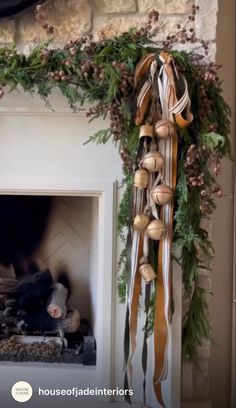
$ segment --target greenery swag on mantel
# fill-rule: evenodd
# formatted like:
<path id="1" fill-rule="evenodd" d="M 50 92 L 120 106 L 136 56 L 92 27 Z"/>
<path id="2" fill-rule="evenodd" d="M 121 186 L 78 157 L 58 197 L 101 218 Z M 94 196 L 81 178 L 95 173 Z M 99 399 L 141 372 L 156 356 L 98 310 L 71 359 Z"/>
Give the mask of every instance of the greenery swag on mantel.
<path id="1" fill-rule="evenodd" d="M 203 219 L 208 219 L 215 207 L 215 198 L 223 195 L 216 179 L 221 169 L 221 158 L 231 156 L 228 136 L 230 128 L 230 111 L 222 96 L 221 84 L 217 74 L 218 66 L 212 63 L 206 63 L 204 57 L 208 52 L 208 44 L 196 37 L 192 24 L 198 7 L 193 7 L 192 13 L 184 26 L 176 25 L 176 33 L 172 33 L 163 41 L 159 41 L 158 36 L 161 26 L 158 12 L 152 11 L 143 25 L 138 28 L 132 28 L 120 35 L 113 38 L 106 38 L 106 28 L 101 32 L 99 40 L 95 41 L 91 33 L 77 40 L 71 41 L 62 48 L 53 46 L 53 27 L 48 24 L 42 6 L 37 7 L 37 16 L 49 36 L 48 40 L 39 44 L 27 55 L 18 51 L 15 45 L 0 48 L 0 98 L 4 97 L 5 89 L 12 91 L 20 86 L 33 96 L 37 92 L 49 107 L 48 98 L 54 88 L 59 88 L 75 113 L 86 102 L 93 106 L 87 113 L 90 120 L 100 117 L 110 119 L 110 127 L 91 136 L 89 140 L 98 144 L 104 144 L 111 139 L 116 143 L 123 162 L 123 182 L 125 189 L 121 203 L 118 218 L 118 231 L 124 244 L 133 221 L 130 211 L 130 202 L 133 189 L 133 178 L 136 167 L 136 159 L 139 140 L 138 129 L 134 122 L 135 96 L 133 81 L 134 71 L 139 61 L 148 53 L 154 53 L 158 56 L 161 50 L 165 49 L 174 57 L 176 66 L 179 72 L 184 74 L 187 80 L 194 119 L 188 128 L 178 130 L 179 139 L 177 185 L 174 198 L 175 202 L 174 223 L 174 246 L 173 257 L 182 265 L 184 294 L 189 301 L 188 309 L 183 318 L 183 354 L 190 360 L 196 360 L 199 347 L 204 339 L 211 339 L 211 327 L 208 319 L 207 290 L 199 286 L 199 269 L 207 268 L 214 251 L 207 232 L 203 227 Z M 118 287 L 120 301 L 125 301 L 127 280 L 129 275 L 126 244 L 119 260 L 120 272 Z M 147 320 L 147 331 L 150 335 L 153 330 L 155 288 L 154 284 Z M 196 52 L 186 52 L 174 50 L 179 43 L 201 44 L 201 49 Z"/>

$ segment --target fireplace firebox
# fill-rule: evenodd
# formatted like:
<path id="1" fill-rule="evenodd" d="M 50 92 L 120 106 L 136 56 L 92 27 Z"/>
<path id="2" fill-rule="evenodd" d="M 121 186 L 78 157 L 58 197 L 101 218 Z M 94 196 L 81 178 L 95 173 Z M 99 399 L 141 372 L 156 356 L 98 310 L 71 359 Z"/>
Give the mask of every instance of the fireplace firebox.
<path id="1" fill-rule="evenodd" d="M 94 197 L 61 197 L 39 196 L 22 196 L 6 195 L 0 197 L 0 360 L 81 363 L 87 365 L 96 365 L 96 342 L 94 332 L 96 325 L 96 306 L 92 296 L 97 283 L 98 208 L 98 199 Z"/>

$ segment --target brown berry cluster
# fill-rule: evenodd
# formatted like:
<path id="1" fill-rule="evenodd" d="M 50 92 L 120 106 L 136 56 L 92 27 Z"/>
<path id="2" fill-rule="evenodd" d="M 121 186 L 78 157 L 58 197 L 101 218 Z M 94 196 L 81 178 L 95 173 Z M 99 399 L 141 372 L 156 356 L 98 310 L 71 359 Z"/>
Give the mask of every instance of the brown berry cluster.
<path id="1" fill-rule="evenodd" d="M 215 207 L 214 202 L 213 198 L 212 200 L 212 196 L 213 194 L 216 198 L 220 198 L 224 195 L 223 194 L 221 190 L 218 186 L 214 186 L 214 187 L 202 189 L 200 193 L 200 210 L 203 215 L 203 216 L 207 218 L 210 214 L 211 215 Z"/>
<path id="2" fill-rule="evenodd" d="M 52 54 L 52 50 L 46 49 L 48 48 L 43 48 L 40 52 L 40 57 L 41 55 L 42 62 L 47 63 L 49 60 Z"/>
<path id="3" fill-rule="evenodd" d="M 220 153 L 216 150 L 212 152 L 211 153 L 209 156 L 209 165 L 211 170 L 215 177 L 219 176 L 219 175 L 221 172 L 221 157 Z"/>
<path id="4" fill-rule="evenodd" d="M 123 162 L 124 167 L 129 169 L 132 170 L 133 166 L 133 164 L 129 153 L 126 148 L 121 148 L 120 151 L 120 156 Z"/>
<path id="5" fill-rule="evenodd" d="M 66 67 L 71 67 L 72 64 L 78 52 L 81 47 L 81 43 L 79 39 L 75 39 L 77 40 L 71 40 L 64 46 L 64 50 L 67 51 L 69 51 L 69 55 L 63 62 Z"/>
<path id="6" fill-rule="evenodd" d="M 57 70 L 53 71 L 51 71 L 47 73 L 48 79 L 49 79 L 57 81 L 67 81 L 71 78 L 62 70 L 59 71 Z"/>
<path id="7" fill-rule="evenodd" d="M 193 5 L 191 14 L 188 17 L 184 25 L 179 24 L 178 23 L 176 27 L 178 31 L 177 32 L 167 36 L 166 40 L 163 42 L 163 46 L 170 49 L 174 45 L 178 43 L 184 44 L 189 43 L 195 43 L 199 42 L 202 46 L 206 55 L 208 55 L 208 51 L 209 45 L 206 41 L 199 39 L 196 35 L 194 28 L 192 24 L 195 20 L 196 15 L 199 10 L 199 6 Z"/>
<path id="8" fill-rule="evenodd" d="M 214 207 L 214 202 L 212 198 L 212 194 L 216 197 L 222 197 L 223 193 L 217 184 L 215 183 L 210 187 L 206 185 L 204 178 L 204 173 L 199 173 L 200 165 L 199 160 L 206 160 L 209 165 L 209 169 L 213 172 L 214 176 L 218 175 L 221 169 L 220 164 L 220 157 L 218 153 L 206 148 L 205 146 L 200 147 L 193 144 L 189 146 L 187 153 L 185 167 L 187 172 L 188 178 L 188 183 L 190 188 L 199 188 L 200 194 L 200 210 L 204 217 L 208 217 L 213 211 Z"/>
<path id="9" fill-rule="evenodd" d="M 96 105 L 92 107 L 91 107 L 87 110 L 86 115 L 89 118 L 95 116 L 99 116 L 103 114 L 106 109 L 106 108 L 103 103 L 102 104 L 101 102 Z"/>
<path id="10" fill-rule="evenodd" d="M 222 66 L 212 62 L 207 65 L 209 66 L 206 66 L 204 71 L 202 74 L 202 79 L 205 81 L 209 81 L 214 82 L 217 86 L 217 82 L 220 86 L 220 80 L 218 75 L 218 71 Z"/>
<path id="11" fill-rule="evenodd" d="M 69 50 L 71 55 L 76 55 L 77 50 L 79 42 L 79 40 L 70 40 L 69 42 L 65 44 L 64 48 L 65 50 Z"/>
<path id="12" fill-rule="evenodd" d="M 199 111 L 199 119 L 202 121 L 208 118 L 208 120 L 211 120 L 212 112 L 212 107 L 213 103 L 211 99 L 209 97 L 206 90 L 205 86 L 202 84 L 200 87 L 200 97 L 201 103 Z M 218 126 L 217 123 L 212 123 L 214 124 L 210 124 L 208 128 L 205 130 L 210 132 L 212 131 L 216 131 L 218 130 Z"/>
<path id="13" fill-rule="evenodd" d="M 157 10 L 153 9 L 153 10 L 149 12 L 146 24 L 145 25 L 145 26 L 149 31 L 152 30 L 156 29 L 156 26 L 159 20 L 159 12 Z"/>
<path id="14" fill-rule="evenodd" d="M 194 145 L 196 144 L 191 144 L 188 149 L 187 152 L 185 166 L 188 176 L 188 183 L 190 187 L 200 187 L 204 185 L 204 175 L 203 173 L 199 174 L 199 168 L 200 168 L 199 164 L 199 160 L 203 153 L 203 149 L 201 147 Z"/>
<path id="15" fill-rule="evenodd" d="M 99 116 L 105 112 L 107 111 L 109 116 L 110 124 L 110 128 L 112 129 L 113 141 L 117 141 L 121 139 L 124 131 L 123 125 L 124 121 L 124 118 L 122 113 L 120 104 L 117 102 L 112 103 L 109 107 L 103 105 L 105 104 L 99 103 L 95 106 L 94 106 L 87 111 L 86 116 L 89 117 Z"/>
<path id="16" fill-rule="evenodd" d="M 121 139 L 123 135 L 124 131 L 123 122 L 124 124 L 124 119 L 123 114 L 121 110 L 121 106 L 118 102 L 114 102 L 110 107 L 108 110 L 109 113 L 110 125 L 112 129 L 113 137 L 114 141 L 117 141 Z"/>
<path id="17" fill-rule="evenodd" d="M 84 51 L 82 52 L 88 56 L 93 56 L 96 48 L 97 44 L 94 40 L 94 38 L 92 33 L 87 33 L 79 39 L 77 41 L 77 47 L 79 46 Z"/>
<path id="18" fill-rule="evenodd" d="M 154 9 L 150 11 L 148 15 L 147 20 L 139 29 L 135 30 L 132 35 L 134 40 L 138 40 L 142 37 L 148 37 L 150 33 L 151 37 L 159 31 L 158 23 L 159 21 L 159 12 L 156 10 Z"/>
<path id="19" fill-rule="evenodd" d="M 46 19 L 46 14 L 43 5 L 37 5 L 36 10 L 36 18 L 41 24 L 42 28 L 46 31 L 47 35 L 52 35 L 54 32 L 54 27 L 45 21 Z"/>
<path id="20" fill-rule="evenodd" d="M 127 66 L 124 62 L 113 61 L 112 65 L 116 68 L 121 78 L 121 80 L 118 87 L 119 87 L 119 91 L 124 95 L 128 96 L 132 90 L 133 84 L 133 76 L 131 75 Z"/>
<path id="21" fill-rule="evenodd" d="M 104 79 L 105 71 L 102 65 L 97 65 L 94 61 L 88 60 L 85 61 L 85 62 L 81 64 L 81 72 L 84 78 L 88 78 L 96 80 L 102 80 Z"/>
<path id="22" fill-rule="evenodd" d="M 205 196 L 200 196 L 201 200 L 200 203 L 200 207 L 199 207 L 202 214 L 204 218 L 208 218 L 212 213 L 214 208 L 213 209 L 212 203 L 211 199 L 210 201 L 208 195 Z"/>

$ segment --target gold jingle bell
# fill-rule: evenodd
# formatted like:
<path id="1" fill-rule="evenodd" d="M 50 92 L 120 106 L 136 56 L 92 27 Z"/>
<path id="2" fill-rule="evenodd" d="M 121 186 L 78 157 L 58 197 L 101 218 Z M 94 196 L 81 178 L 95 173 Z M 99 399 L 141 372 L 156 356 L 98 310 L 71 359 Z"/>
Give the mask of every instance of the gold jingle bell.
<path id="1" fill-rule="evenodd" d="M 163 120 L 159 120 L 155 125 L 155 131 L 158 137 L 163 138 L 171 137 L 175 135 L 176 131 L 174 123 L 166 119 L 161 119 Z"/>
<path id="2" fill-rule="evenodd" d="M 150 172 L 158 172 L 162 170 L 163 164 L 163 156 L 157 151 L 151 151 L 145 155 L 142 161 L 142 166 Z"/>
<path id="3" fill-rule="evenodd" d="M 145 229 L 150 221 L 150 220 L 149 216 L 143 213 L 141 214 L 137 214 L 134 219 L 133 223 L 133 227 L 135 230 L 142 231 Z"/>
<path id="4" fill-rule="evenodd" d="M 152 220 L 148 225 L 146 231 L 147 236 L 151 239 L 154 240 L 159 240 L 164 237 L 165 226 L 164 222 L 161 220 Z"/>
<path id="5" fill-rule="evenodd" d="M 139 267 L 139 271 L 145 282 L 148 283 L 155 279 L 156 277 L 156 275 L 152 266 L 150 263 L 144 263 L 146 264 L 141 264 Z"/>
<path id="6" fill-rule="evenodd" d="M 139 139 L 141 139 L 145 137 L 148 137 L 152 139 L 153 135 L 153 126 L 152 126 L 148 124 L 143 124 L 145 125 L 140 126 L 139 135 Z"/>
<path id="7" fill-rule="evenodd" d="M 161 184 L 159 185 L 158 185 L 152 190 L 151 195 L 155 203 L 162 206 L 163 205 L 168 203 L 172 200 L 173 196 L 173 191 L 170 187 L 165 184 Z"/>
<path id="8" fill-rule="evenodd" d="M 134 177 L 134 186 L 140 189 L 144 189 L 145 188 L 148 186 L 149 178 L 149 174 L 146 170 L 142 169 L 138 169 L 140 170 L 136 170 Z"/>

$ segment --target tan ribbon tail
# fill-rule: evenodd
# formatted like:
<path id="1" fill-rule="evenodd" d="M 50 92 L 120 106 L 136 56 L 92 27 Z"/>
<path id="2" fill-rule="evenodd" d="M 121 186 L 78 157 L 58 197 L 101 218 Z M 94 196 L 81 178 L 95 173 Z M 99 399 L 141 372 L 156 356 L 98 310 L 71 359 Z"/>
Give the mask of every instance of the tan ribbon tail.
<path id="1" fill-rule="evenodd" d="M 154 350 L 155 362 L 153 380 L 153 385 L 155 394 L 158 401 L 162 407 L 165 407 L 162 396 L 161 381 L 165 364 L 165 356 L 167 340 L 168 335 L 167 328 L 167 323 L 165 315 L 165 295 L 163 275 L 163 265 L 162 261 L 163 243 L 162 239 L 159 244 L 158 261 L 157 291 L 155 307 L 154 335 Z"/>
<path id="2" fill-rule="evenodd" d="M 130 384 L 132 387 L 132 378 L 133 372 L 132 365 L 131 361 L 136 348 L 136 339 L 137 333 L 138 317 L 139 297 L 141 293 L 141 281 L 142 283 L 141 275 L 139 272 L 139 262 L 142 256 L 143 242 L 143 240 L 141 236 L 140 237 L 139 241 L 138 256 L 137 267 L 135 275 L 135 280 L 134 284 L 133 293 L 130 309 L 130 320 L 129 324 L 130 328 L 130 336 L 131 354 L 128 362 L 128 366 L 130 375 Z"/>
<path id="3" fill-rule="evenodd" d="M 164 402 L 162 394 L 162 388 L 161 384 L 158 384 L 154 385 L 154 388 L 157 400 L 162 407 L 165 408 L 166 408 L 165 402 Z"/>
<path id="4" fill-rule="evenodd" d="M 163 262 L 163 248 L 164 242 L 162 239 L 159 244 L 158 259 L 157 293 L 156 297 L 154 329 L 154 349 L 155 361 L 153 383 L 154 390 L 157 400 L 162 407 L 166 407 L 162 395 L 162 383 L 166 378 L 166 367 L 167 361 L 166 361 L 168 341 L 168 322 L 171 316 L 170 301 L 168 305 L 168 320 L 166 319 L 165 310 L 165 287 L 164 276 L 165 274 Z M 171 182 L 171 187 L 174 191 L 176 187 L 177 171 L 177 161 L 178 139 L 177 134 L 172 137 L 171 144 L 171 150 L 172 154 L 171 159 L 172 163 Z M 168 229 L 168 244 L 171 248 L 172 242 L 173 218 L 174 204 L 173 201 L 169 207 L 170 215 Z M 169 295 L 171 300 L 171 285 L 169 285 Z M 168 269 L 170 274 L 171 269 L 170 266 Z"/>
<path id="5" fill-rule="evenodd" d="M 178 136 L 176 133 L 172 138 L 172 188 L 174 192 L 176 188 L 177 178 L 177 168 L 178 148 Z M 173 231 L 173 227 L 174 207 L 174 202 L 172 201 L 170 209 L 170 224 L 169 233 L 170 245 L 172 246 Z M 170 279 L 169 295 L 171 300 L 172 294 L 172 279 Z M 169 302 L 169 314 L 168 312 L 169 317 L 169 321 L 171 321 L 171 302 Z M 170 258 L 170 273 L 172 273 L 172 269 L 171 260 Z"/>

